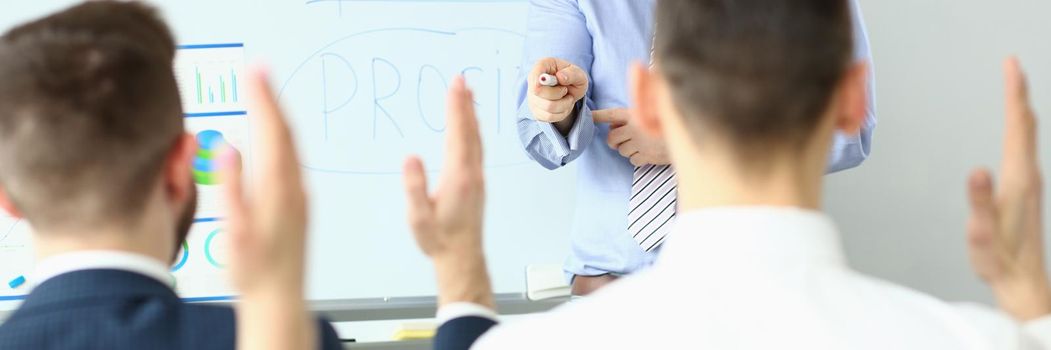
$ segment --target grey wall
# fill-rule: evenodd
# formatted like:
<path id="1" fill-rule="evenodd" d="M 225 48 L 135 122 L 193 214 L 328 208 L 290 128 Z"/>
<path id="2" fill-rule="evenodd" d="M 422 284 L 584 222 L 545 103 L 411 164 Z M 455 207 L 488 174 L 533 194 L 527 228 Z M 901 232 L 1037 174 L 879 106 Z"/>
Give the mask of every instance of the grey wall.
<path id="1" fill-rule="evenodd" d="M 1040 115 L 1051 119 L 1051 20 L 1051 2 L 1034 0 L 860 0 L 868 25 L 877 73 L 877 103 L 879 123 L 876 133 L 874 153 L 861 168 L 829 177 L 826 206 L 841 226 L 851 264 L 859 270 L 954 300 L 991 300 L 990 293 L 971 272 L 964 239 L 967 214 L 965 187 L 968 172 L 975 166 L 998 167 L 1002 127 L 1002 85 L 1000 63 L 1005 56 L 1018 53 L 1030 76 L 1035 108 Z M 1051 144 L 1051 123 L 1044 122 L 1040 133 L 1044 145 Z M 1051 166 L 1051 152 L 1042 153 L 1043 164 Z"/>

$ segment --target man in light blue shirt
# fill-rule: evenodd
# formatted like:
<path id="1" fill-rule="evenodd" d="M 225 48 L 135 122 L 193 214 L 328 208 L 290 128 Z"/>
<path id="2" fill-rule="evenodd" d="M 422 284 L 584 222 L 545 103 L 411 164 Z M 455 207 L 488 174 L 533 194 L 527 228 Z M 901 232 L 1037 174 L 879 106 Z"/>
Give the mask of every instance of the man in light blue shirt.
<path id="1" fill-rule="evenodd" d="M 627 69 L 632 62 L 649 62 L 652 43 L 654 0 L 531 0 L 524 66 L 534 68 L 520 80 L 518 123 L 519 138 L 531 158 L 547 169 L 557 169 L 574 161 L 578 162 L 578 190 L 575 219 L 571 231 L 572 250 L 563 268 L 574 283 L 573 294 L 585 295 L 620 276 L 651 265 L 660 250 L 659 241 L 648 250 L 628 232 L 629 203 L 634 204 L 633 186 L 639 185 L 637 167 L 669 164 L 662 140 L 645 139 L 627 121 Z M 828 172 L 834 172 L 855 167 L 864 161 L 870 152 L 872 133 L 876 123 L 875 108 L 870 105 L 860 135 L 838 135 L 829 157 Z M 860 10 L 854 2 L 856 46 L 858 59 L 869 60 L 871 56 Z M 544 72 L 558 77 L 559 86 L 549 87 L 540 85 L 536 78 Z M 673 192 L 667 206 L 675 207 Z"/>

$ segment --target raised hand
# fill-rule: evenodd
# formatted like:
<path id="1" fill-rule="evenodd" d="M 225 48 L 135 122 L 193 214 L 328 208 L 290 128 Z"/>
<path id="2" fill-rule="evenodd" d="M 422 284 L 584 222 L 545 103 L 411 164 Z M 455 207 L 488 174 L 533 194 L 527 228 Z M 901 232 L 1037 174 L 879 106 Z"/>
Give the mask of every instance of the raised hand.
<path id="1" fill-rule="evenodd" d="M 249 80 L 255 151 L 253 179 L 248 189 L 243 183 L 239 155 L 232 151 L 224 155 L 225 196 L 228 205 L 227 230 L 230 241 L 230 271 L 233 284 L 242 296 L 237 307 L 238 317 L 238 347 L 242 349 L 313 349 L 316 341 L 316 326 L 307 313 L 304 298 L 304 275 L 305 237 L 307 221 L 306 197 L 300 174 L 300 168 L 290 131 L 263 70 L 253 69 Z"/>
<path id="2" fill-rule="evenodd" d="M 589 87 L 589 78 L 585 71 L 567 61 L 556 58 L 546 58 L 538 61 L 528 76 L 528 95 L 527 99 L 530 110 L 536 120 L 549 123 L 554 123 L 562 133 L 567 133 L 571 127 L 574 120 L 568 117 L 573 113 L 576 103 L 584 97 Z M 543 74 L 551 74 L 558 78 L 558 86 L 544 86 L 539 83 L 539 77 Z"/>
<path id="3" fill-rule="evenodd" d="M 457 77 L 450 87 L 447 104 L 447 135 L 445 163 L 437 188 L 432 194 L 428 192 L 427 179 L 421 160 L 413 155 L 405 163 L 404 174 L 408 205 L 408 219 L 419 247 L 435 264 L 438 282 L 440 305 L 456 302 L 470 302 L 492 307 L 493 299 L 482 248 L 482 232 L 485 191 L 482 163 L 482 145 L 474 109 L 472 93 L 466 88 L 462 77 Z"/>
<path id="4" fill-rule="evenodd" d="M 973 267 L 980 277 L 991 286 L 1001 308 L 1019 320 L 1029 320 L 1051 314 L 1051 289 L 1044 261 L 1042 210 L 1042 182 L 1037 149 L 1036 118 L 1030 105 L 1026 79 L 1017 60 L 1012 58 L 1004 63 L 1006 99 L 1005 130 L 1002 161 L 997 188 L 993 189 L 993 181 L 990 172 L 983 169 L 975 170 L 970 177 L 968 185 L 971 211 L 968 227 L 968 242 Z"/>

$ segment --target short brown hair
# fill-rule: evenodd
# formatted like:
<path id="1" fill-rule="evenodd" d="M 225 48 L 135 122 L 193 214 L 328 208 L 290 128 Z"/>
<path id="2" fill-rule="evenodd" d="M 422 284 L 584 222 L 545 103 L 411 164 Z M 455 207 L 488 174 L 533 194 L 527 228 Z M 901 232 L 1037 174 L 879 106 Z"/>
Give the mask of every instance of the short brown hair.
<path id="1" fill-rule="evenodd" d="M 826 109 L 832 94 L 853 60 L 853 43 L 851 9 L 848 0 L 659 0 L 657 5 L 655 51 L 657 65 L 671 86 L 674 100 L 692 130 L 710 129 L 733 142 L 738 150 L 752 157 L 768 152 L 771 147 L 802 145 L 811 137 Z"/>
<path id="2" fill-rule="evenodd" d="M 139 216 L 153 185 L 157 183 L 167 155 L 184 129 L 182 108 L 172 66 L 175 52 L 174 40 L 168 28 L 151 7 L 135 2 L 91 1 L 13 29 L 0 39 L 0 182 L 10 198 L 37 229 L 67 225 L 96 225 Z"/>

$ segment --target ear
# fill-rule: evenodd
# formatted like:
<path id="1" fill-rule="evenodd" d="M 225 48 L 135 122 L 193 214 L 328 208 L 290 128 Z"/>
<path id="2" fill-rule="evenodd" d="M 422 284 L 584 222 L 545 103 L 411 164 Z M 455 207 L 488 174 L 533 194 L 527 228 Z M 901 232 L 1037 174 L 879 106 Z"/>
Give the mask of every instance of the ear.
<path id="1" fill-rule="evenodd" d="M 6 190 L 0 187 L 0 207 L 7 213 L 11 216 L 17 218 L 23 218 L 22 214 L 14 204 L 13 202 L 7 194 Z"/>
<path id="2" fill-rule="evenodd" d="M 658 80 L 655 72 L 638 62 L 634 62 L 629 70 L 629 92 L 632 98 L 631 123 L 647 134 L 658 137 L 662 137 L 662 123 L 659 117 L 659 102 L 656 89 Z"/>
<path id="3" fill-rule="evenodd" d="M 197 142 L 195 137 L 187 133 L 183 133 L 177 140 L 170 151 L 164 165 L 163 180 L 164 185 L 169 201 L 179 203 L 192 199 L 192 194 L 194 183 L 192 179 L 192 164 L 194 156 L 197 151 Z"/>
<path id="4" fill-rule="evenodd" d="M 851 135 L 858 134 L 866 118 L 869 103 L 868 82 L 869 78 L 868 63 L 864 61 L 860 61 L 851 65 L 846 72 L 836 95 L 839 100 L 835 104 L 840 109 L 835 113 L 836 119 L 835 124 L 838 131 Z"/>

